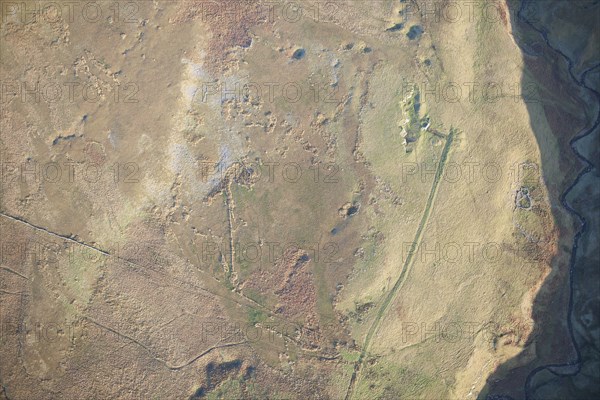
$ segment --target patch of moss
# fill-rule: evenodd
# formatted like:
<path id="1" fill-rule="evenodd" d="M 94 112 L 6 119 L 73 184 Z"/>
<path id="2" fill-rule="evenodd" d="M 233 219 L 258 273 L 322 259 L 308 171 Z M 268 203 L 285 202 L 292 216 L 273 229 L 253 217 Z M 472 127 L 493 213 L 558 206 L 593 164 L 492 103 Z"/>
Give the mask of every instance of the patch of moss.
<path id="1" fill-rule="evenodd" d="M 250 309 L 248 313 L 248 319 L 251 324 L 254 325 L 261 322 L 265 321 L 267 317 L 261 310 L 255 309 Z"/>

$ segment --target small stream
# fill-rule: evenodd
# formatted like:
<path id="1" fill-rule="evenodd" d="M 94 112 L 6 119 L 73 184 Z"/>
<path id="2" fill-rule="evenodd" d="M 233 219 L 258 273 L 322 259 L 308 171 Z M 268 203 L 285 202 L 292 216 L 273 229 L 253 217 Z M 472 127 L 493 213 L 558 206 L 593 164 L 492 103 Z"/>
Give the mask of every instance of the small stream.
<path id="1" fill-rule="evenodd" d="M 551 44 L 545 31 L 539 29 L 523 16 L 523 11 L 529 0 L 523 0 L 517 15 L 518 19 L 540 34 L 548 47 L 560 55 L 567 61 L 569 74 L 576 85 L 590 91 L 595 97 L 599 105 L 599 110 L 593 125 L 589 128 L 585 128 L 568 143 L 576 156 L 585 166 L 566 190 L 560 195 L 560 200 L 563 207 L 580 222 L 580 228 L 574 236 L 571 255 L 569 263 L 569 299 L 567 315 L 567 324 L 569 334 L 577 355 L 575 360 L 562 364 L 551 364 L 540 366 L 532 370 L 527 377 L 525 384 L 525 391 L 526 399 L 530 399 L 529 390 L 535 375 L 546 369 L 558 377 L 573 376 L 581 370 L 581 352 L 574 335 L 571 317 L 573 309 L 574 275 L 577 259 L 577 252 L 580 239 L 587 229 L 587 222 L 584 216 L 572 207 L 566 199 L 568 195 L 579 183 L 583 177 L 594 169 L 593 164 L 579 152 L 576 146 L 577 142 L 591 134 L 600 126 L 600 93 L 593 88 L 586 85 L 586 75 L 600 66 L 599 64 L 589 68 L 582 73 L 580 81 L 573 72 L 575 63 L 570 57 Z M 562 373 L 557 370 L 563 368 L 572 368 L 569 372 Z"/>

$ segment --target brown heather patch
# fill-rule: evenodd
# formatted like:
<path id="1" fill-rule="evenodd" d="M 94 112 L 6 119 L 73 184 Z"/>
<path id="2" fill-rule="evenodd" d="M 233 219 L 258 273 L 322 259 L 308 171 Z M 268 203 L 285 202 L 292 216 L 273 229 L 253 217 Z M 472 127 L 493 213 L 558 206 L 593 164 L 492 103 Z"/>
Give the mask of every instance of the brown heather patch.
<path id="1" fill-rule="evenodd" d="M 217 76 L 229 69 L 230 62 L 235 62 L 231 56 L 236 47 L 246 48 L 252 44 L 252 38 L 249 33 L 252 27 L 266 21 L 268 16 L 259 2 L 251 0 L 221 0 L 219 9 L 208 9 L 215 4 L 206 2 L 193 0 L 186 0 L 181 3 L 177 17 L 173 19 L 171 23 L 181 23 L 200 19 L 206 24 L 212 35 L 210 42 L 206 48 L 206 68 L 208 72 Z"/>
<path id="2" fill-rule="evenodd" d="M 278 298 L 278 311 L 283 315 L 290 317 L 307 316 L 315 314 L 316 304 L 316 291 L 313 280 L 313 275 L 309 268 L 310 259 L 307 253 L 301 249 L 288 249 L 283 256 L 276 263 L 273 271 L 262 269 L 255 272 L 241 285 L 242 289 L 252 289 L 264 295 L 266 288 L 275 288 L 274 293 Z"/>

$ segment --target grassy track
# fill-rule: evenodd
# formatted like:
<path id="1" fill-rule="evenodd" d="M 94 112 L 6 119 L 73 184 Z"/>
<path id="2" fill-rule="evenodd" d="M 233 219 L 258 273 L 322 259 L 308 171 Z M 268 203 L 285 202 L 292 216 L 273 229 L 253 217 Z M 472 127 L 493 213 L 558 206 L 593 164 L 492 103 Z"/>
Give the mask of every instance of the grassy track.
<path id="1" fill-rule="evenodd" d="M 419 224 L 413 242 L 413 246 L 409 252 L 407 258 L 402 267 L 400 275 L 380 306 L 373 322 L 368 332 L 358 360 L 356 361 L 352 377 L 345 398 L 347 400 L 351 399 L 358 377 L 362 364 L 370 346 L 373 337 L 377 331 L 383 318 L 384 317 L 391 302 L 392 302 L 405 279 L 413 263 L 415 253 L 420 244 L 423 234 L 424 228 L 427 223 L 436 195 L 439 184 L 444 171 L 444 167 L 456 132 L 451 128 L 444 145 L 431 189 Z"/>

